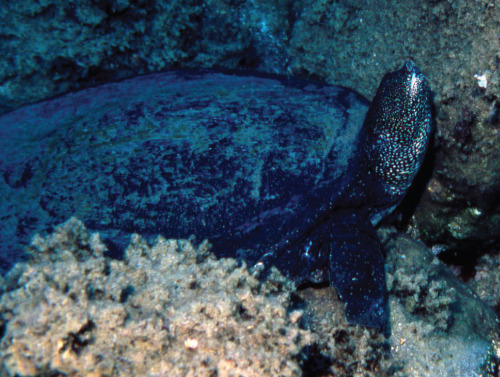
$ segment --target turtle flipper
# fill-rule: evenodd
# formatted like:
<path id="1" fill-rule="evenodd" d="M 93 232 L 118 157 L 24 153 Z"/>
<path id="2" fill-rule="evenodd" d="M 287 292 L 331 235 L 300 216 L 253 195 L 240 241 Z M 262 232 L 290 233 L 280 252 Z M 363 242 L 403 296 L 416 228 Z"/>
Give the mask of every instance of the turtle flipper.
<path id="1" fill-rule="evenodd" d="M 295 236 L 285 237 L 288 241 L 280 245 L 275 251 L 265 254 L 260 258 L 259 262 L 266 266 L 274 265 L 290 278 L 295 280 L 299 283 L 306 281 L 319 282 L 329 280 L 331 285 L 335 287 L 345 305 L 347 321 L 352 324 L 375 327 L 385 331 L 388 321 L 387 300 L 384 263 L 377 235 L 367 215 L 345 209 L 336 211 L 333 216 L 327 217 L 314 223 L 307 229 Z"/>
<path id="2" fill-rule="evenodd" d="M 345 305 L 347 319 L 349 323 L 363 326 L 374 327 L 385 330 L 388 324 L 388 316 L 387 299 L 384 264 L 379 242 L 374 230 L 368 218 L 354 214 L 334 218 L 332 225 L 333 230 L 329 264 L 330 282 L 337 290 Z"/>

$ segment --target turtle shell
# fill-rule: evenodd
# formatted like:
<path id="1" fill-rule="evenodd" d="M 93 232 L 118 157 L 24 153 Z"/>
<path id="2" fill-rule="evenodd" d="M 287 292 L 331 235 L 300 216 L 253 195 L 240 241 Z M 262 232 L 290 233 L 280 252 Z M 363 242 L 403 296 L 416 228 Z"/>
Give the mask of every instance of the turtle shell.
<path id="1" fill-rule="evenodd" d="M 214 251 L 225 256 L 243 255 L 253 261 L 305 229 L 331 209 L 355 175 L 359 135 L 369 102 L 351 89 L 271 76 L 247 76 L 209 71 L 177 71 L 149 75 L 87 89 L 19 109 L 0 117 L 0 169 L 4 175 L 0 185 L 2 223 L 1 234 L 1 255 L 6 265 L 17 259 L 23 245 L 27 244 L 34 232 L 44 231 L 72 216 L 77 216 L 91 229 L 100 231 L 110 246 L 125 246 L 131 233 L 179 238 L 194 235 L 200 241 L 207 238 L 216 245 Z"/>

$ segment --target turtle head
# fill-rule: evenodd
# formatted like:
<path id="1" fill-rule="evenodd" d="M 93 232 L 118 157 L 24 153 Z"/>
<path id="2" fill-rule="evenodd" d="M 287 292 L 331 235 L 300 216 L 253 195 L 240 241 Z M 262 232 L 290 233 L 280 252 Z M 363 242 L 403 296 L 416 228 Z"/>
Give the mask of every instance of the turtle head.
<path id="1" fill-rule="evenodd" d="M 363 127 L 362 145 L 363 155 L 363 163 L 372 177 L 379 184 L 391 202 L 395 205 L 400 201 L 411 184 L 421 165 L 431 136 L 433 126 L 431 110 L 431 93 L 425 77 L 412 61 L 408 61 L 397 71 L 388 73 L 384 76 L 366 116 Z"/>

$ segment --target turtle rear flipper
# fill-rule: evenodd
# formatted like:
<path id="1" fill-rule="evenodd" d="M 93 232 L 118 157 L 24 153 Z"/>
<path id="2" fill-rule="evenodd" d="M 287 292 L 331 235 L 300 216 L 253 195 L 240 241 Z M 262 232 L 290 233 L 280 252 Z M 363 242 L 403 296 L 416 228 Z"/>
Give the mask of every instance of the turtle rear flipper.
<path id="1" fill-rule="evenodd" d="M 384 330 L 388 323 L 388 313 L 384 263 L 378 239 L 372 226 L 367 218 L 354 214 L 349 214 L 349 216 L 341 217 L 336 216 L 332 223 L 332 244 L 329 262 L 330 284 L 336 288 L 345 305 L 347 321 L 351 324 L 373 327 Z"/>

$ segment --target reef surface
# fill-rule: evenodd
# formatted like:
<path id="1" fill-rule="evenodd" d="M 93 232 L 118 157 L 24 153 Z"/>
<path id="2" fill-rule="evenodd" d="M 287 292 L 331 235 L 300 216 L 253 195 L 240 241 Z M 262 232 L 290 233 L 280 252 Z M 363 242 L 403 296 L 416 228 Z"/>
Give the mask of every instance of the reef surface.
<path id="1" fill-rule="evenodd" d="M 329 287 L 296 287 L 275 269 L 264 279 L 255 271 L 233 259 L 215 259 L 206 240 L 197 246 L 187 240 L 167 240 L 159 236 L 151 246 L 140 236 L 134 234 L 122 260 L 106 257 L 106 248 L 98 233 L 90 234 L 81 221 L 73 218 L 56 228 L 52 234 L 35 236 L 29 250 L 31 260 L 16 265 L 1 282 L 0 317 L 2 332 L 0 347 L 0 376 L 44 376 L 48 375 L 97 376 L 160 375 L 179 376 L 309 376 L 493 376 L 498 369 L 499 336 L 497 316 L 423 246 L 389 229 L 381 231 L 388 252 L 387 265 L 389 279 L 392 334 L 388 339 L 375 330 L 345 324 L 343 304 Z"/>

